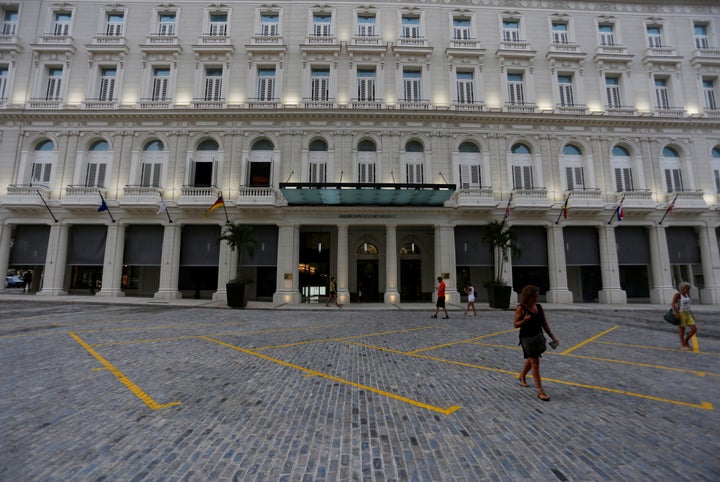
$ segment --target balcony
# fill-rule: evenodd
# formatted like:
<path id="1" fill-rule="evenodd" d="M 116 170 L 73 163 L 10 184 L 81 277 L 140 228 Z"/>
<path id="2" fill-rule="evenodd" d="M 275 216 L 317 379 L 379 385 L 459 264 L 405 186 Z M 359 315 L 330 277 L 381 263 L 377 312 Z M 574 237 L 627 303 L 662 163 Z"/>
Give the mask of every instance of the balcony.
<path id="1" fill-rule="evenodd" d="M 704 116 L 710 118 L 716 118 L 714 119 L 720 118 L 720 109 L 705 109 L 704 112 Z"/>
<path id="2" fill-rule="evenodd" d="M 491 186 L 479 187 L 471 187 L 461 188 L 456 191 L 455 195 L 451 197 L 447 204 L 448 206 L 467 207 L 481 207 L 494 208 L 497 204 L 493 196 L 493 191 Z"/>
<path id="3" fill-rule="evenodd" d="M 535 211 L 539 209 L 547 209 L 552 205 L 548 198 L 548 190 L 544 187 L 535 187 L 533 188 L 528 188 L 514 189 L 512 192 L 513 199 L 511 208 L 522 211 Z M 502 203 L 497 206 L 505 208 L 506 203 Z"/>
<path id="4" fill-rule="evenodd" d="M 605 114 L 611 116 L 635 116 L 636 114 L 635 108 L 632 106 L 606 106 Z"/>
<path id="5" fill-rule="evenodd" d="M 137 105 L 137 109 L 147 110 L 166 109 L 170 109 L 172 106 L 172 99 L 165 99 L 161 100 L 155 99 L 140 99 Z"/>
<path id="6" fill-rule="evenodd" d="M 215 186 L 190 186 L 186 185 L 181 187 L 181 195 L 177 202 L 177 206 L 196 206 L 208 208 L 216 201 L 219 196 L 221 191 Z"/>
<path id="7" fill-rule="evenodd" d="M 123 190 L 123 196 L 119 203 L 122 205 L 128 205 L 137 206 L 141 205 L 152 206 L 159 206 L 162 201 L 162 189 L 157 186 L 126 185 Z"/>
<path id="8" fill-rule="evenodd" d="M 402 110 L 431 110 L 432 105 L 430 100 L 424 100 L 420 99 L 416 100 L 408 99 L 401 99 L 396 103 L 395 108 Z"/>
<path id="9" fill-rule="evenodd" d="M 197 43 L 192 45 L 193 52 L 200 54 L 204 53 L 209 54 L 229 55 L 233 54 L 235 50 L 230 36 L 226 35 L 222 35 L 202 34 L 199 38 Z"/>
<path id="10" fill-rule="evenodd" d="M 26 109 L 39 110 L 57 110 L 62 109 L 64 104 L 64 100 L 60 99 L 30 99 L 26 104 Z"/>
<path id="11" fill-rule="evenodd" d="M 552 43 L 546 57 L 549 60 L 561 60 L 582 61 L 587 55 L 587 53 L 580 50 L 579 45 L 575 43 Z"/>
<path id="12" fill-rule="evenodd" d="M 568 208 L 577 211 L 589 211 L 593 212 L 601 210 L 605 207 L 605 202 L 599 189 L 587 189 L 575 189 L 566 192 L 566 196 L 570 196 L 568 202 Z"/>
<path id="13" fill-rule="evenodd" d="M 115 100 L 108 101 L 102 100 L 94 100 L 86 99 L 82 104 L 83 109 L 88 110 L 113 110 L 119 108 L 119 103 Z"/>
<path id="14" fill-rule="evenodd" d="M 708 206 L 704 198 L 704 192 L 701 190 L 685 190 L 668 193 L 666 195 L 666 201 L 668 205 L 674 201 L 673 212 L 694 212 L 707 210 Z"/>
<path id="15" fill-rule="evenodd" d="M 235 202 L 236 205 L 257 205 L 274 206 L 279 204 L 282 200 L 280 193 L 270 186 L 262 187 L 256 187 L 246 186 L 239 189 Z"/>
<path id="16" fill-rule="evenodd" d="M 305 98 L 302 103 L 302 107 L 306 108 L 323 109 L 332 109 L 336 107 L 335 99 L 320 100 Z"/>
<path id="17" fill-rule="evenodd" d="M 2 205 L 9 208 L 16 207 L 44 207 L 43 200 L 48 201 L 50 198 L 50 190 L 47 186 L 29 184 L 25 185 L 19 184 L 7 186 L 7 194 L 2 201 Z"/>
<path id="18" fill-rule="evenodd" d="M 528 114 L 532 114 L 537 113 L 537 105 L 532 103 L 524 103 L 522 104 L 506 102 L 504 111 L 511 113 Z"/>
<path id="19" fill-rule="evenodd" d="M 633 190 L 629 191 L 621 191 L 616 193 L 615 205 L 622 203 L 624 210 L 650 210 L 655 208 L 656 204 L 652 197 L 652 192 L 649 190 Z"/>
<path id="20" fill-rule="evenodd" d="M 387 44 L 380 36 L 354 36 L 346 47 L 352 59 L 355 54 L 371 54 L 369 53 L 383 54 L 387 49 Z"/>
<path id="21" fill-rule="evenodd" d="M 73 45 L 73 38 L 68 35 L 42 34 L 38 37 L 41 44 L 50 45 Z"/>
<path id="22" fill-rule="evenodd" d="M 660 117 L 680 118 L 685 117 L 687 111 L 683 108 L 677 107 L 664 107 L 656 106 L 656 109 L 654 113 L 655 116 Z"/>
<path id="23" fill-rule="evenodd" d="M 555 106 L 554 113 L 564 115 L 586 115 L 588 111 L 587 106 L 583 105 L 559 105 L 559 104 Z"/>
<path id="24" fill-rule="evenodd" d="M 367 110 L 376 110 L 384 108 L 383 99 L 367 100 L 352 99 L 347 107 L 352 109 Z"/>
<path id="25" fill-rule="evenodd" d="M 451 105 L 451 110 L 459 111 L 480 112 L 485 111 L 485 107 L 484 102 L 477 101 L 479 102 L 453 102 Z"/>
<path id="26" fill-rule="evenodd" d="M 227 105 L 225 99 L 221 99 L 214 100 L 200 99 L 193 99 L 192 104 L 193 109 L 200 109 L 213 110 L 224 109 Z"/>
<path id="27" fill-rule="evenodd" d="M 496 52 L 496 57 L 503 62 L 506 60 L 517 60 L 528 61 L 536 57 L 537 51 L 530 48 L 530 43 L 524 40 L 518 40 L 516 41 L 503 41 L 500 43 L 500 47 Z"/>
<path id="28" fill-rule="evenodd" d="M 594 60 L 596 63 L 611 62 L 616 62 L 629 63 L 633 59 L 634 55 L 628 53 L 627 48 L 622 45 L 599 45 L 594 56 Z"/>
<path id="29" fill-rule="evenodd" d="M 267 99 L 259 98 L 248 98 L 246 102 L 248 108 L 253 109 L 278 109 L 283 107 L 282 103 L 280 102 L 278 98 Z"/>
<path id="30" fill-rule="evenodd" d="M 720 48 L 715 47 L 713 48 L 707 48 L 697 49 L 693 51 L 690 60 L 691 65 L 698 67 L 705 67 L 720 66 Z"/>
<path id="31" fill-rule="evenodd" d="M 648 66 L 675 65 L 680 64 L 684 57 L 678 55 L 676 49 L 669 47 L 651 47 L 645 50 L 645 55 L 642 60 L 644 64 Z"/>
<path id="32" fill-rule="evenodd" d="M 95 206 L 99 207 L 101 204 L 101 194 L 106 198 L 107 188 L 100 186 L 90 186 L 68 185 L 65 190 L 65 195 L 61 200 L 61 204 L 64 206 L 76 206 L 80 207 Z"/>
<path id="33" fill-rule="evenodd" d="M 265 35 L 259 34 L 257 35 L 252 35 L 251 40 L 253 45 L 283 45 L 283 39 L 281 35 Z"/>

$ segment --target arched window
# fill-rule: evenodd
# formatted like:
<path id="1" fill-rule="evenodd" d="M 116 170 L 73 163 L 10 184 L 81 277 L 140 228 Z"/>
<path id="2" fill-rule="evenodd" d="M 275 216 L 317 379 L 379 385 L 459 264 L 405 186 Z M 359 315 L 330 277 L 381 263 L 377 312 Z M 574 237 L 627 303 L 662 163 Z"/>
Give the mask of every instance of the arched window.
<path id="1" fill-rule="evenodd" d="M 664 173 L 666 191 L 670 193 L 679 191 L 683 191 L 683 184 L 681 160 L 677 150 L 671 147 L 665 146 L 662 151 L 661 165 L 663 169 Z"/>
<path id="2" fill-rule="evenodd" d="M 274 151 L 274 144 L 270 141 L 266 139 L 261 139 L 253 143 L 250 154 L 248 170 L 248 176 L 247 185 L 251 187 L 270 187 L 272 178 L 272 166 Z"/>
<path id="3" fill-rule="evenodd" d="M 712 159 L 712 163 L 713 175 L 716 189 L 716 193 L 720 193 L 720 146 L 719 146 L 712 149 L 711 153 Z"/>
<path id="4" fill-rule="evenodd" d="M 109 149 L 109 145 L 106 141 L 102 140 L 98 140 L 91 145 L 89 150 L 92 151 L 108 151 Z"/>
<path id="5" fill-rule="evenodd" d="M 208 187 L 216 185 L 217 168 L 219 153 L 219 145 L 214 139 L 206 139 L 199 144 L 191 165 L 190 174 L 190 185 L 197 187 Z"/>
<path id="6" fill-rule="evenodd" d="M 511 147 L 512 159 L 513 189 L 534 189 L 534 178 L 532 152 L 528 146 L 522 143 L 516 143 Z"/>
<path id="7" fill-rule="evenodd" d="M 325 183 L 327 174 L 328 150 L 328 143 L 321 139 L 316 139 L 311 142 L 309 146 L 308 165 L 309 163 L 309 182 L 314 183 Z"/>
<path id="8" fill-rule="evenodd" d="M 199 144 L 197 148 L 198 151 L 217 151 L 219 150 L 219 146 L 217 142 L 211 139 L 206 139 Z"/>
<path id="9" fill-rule="evenodd" d="M 34 154 L 30 180 L 30 185 L 39 185 L 49 187 L 51 179 L 51 174 L 55 160 L 57 155 L 53 141 L 47 139 L 37 143 L 34 149 Z"/>
<path id="10" fill-rule="evenodd" d="M 670 147 L 666 147 L 664 148 L 663 149 L 663 157 L 668 158 L 678 158 L 680 157 L 677 151 L 674 149 Z"/>
<path id="11" fill-rule="evenodd" d="M 421 253 L 419 248 L 416 243 L 412 242 L 408 243 L 406 243 L 401 246 L 400 250 L 400 254 L 403 255 L 415 254 L 419 254 Z"/>
<path id="12" fill-rule="evenodd" d="M 406 143 L 405 150 L 407 152 L 424 152 L 424 148 L 422 144 L 418 141 L 413 140 Z"/>
<path id="13" fill-rule="evenodd" d="M 103 140 L 98 140 L 90 145 L 86 168 L 85 187 L 105 187 L 105 178 L 107 171 L 107 167 L 111 159 L 109 152 L 110 147 L 107 141 Z"/>
<path id="14" fill-rule="evenodd" d="M 312 151 L 327 151 L 328 149 L 328 144 L 323 140 L 318 139 L 313 141 L 312 141 L 309 146 L 309 150 Z"/>
<path id="15" fill-rule="evenodd" d="M 459 153 L 458 157 L 459 177 L 459 184 L 461 189 L 480 188 L 482 184 L 481 179 L 480 148 L 475 143 L 466 141 L 460 144 L 458 148 Z"/>
<path id="16" fill-rule="evenodd" d="M 480 151 L 479 147 L 474 143 L 472 142 L 464 142 L 458 147 L 459 152 L 464 153 L 479 153 Z"/>
<path id="17" fill-rule="evenodd" d="M 564 166 L 566 177 L 567 190 L 581 190 L 585 189 L 584 171 L 582 152 L 576 145 L 568 144 L 563 147 L 562 164 Z"/>
<path id="18" fill-rule="evenodd" d="M 630 157 L 630 155 L 629 151 L 625 148 L 621 146 L 617 146 L 613 147 L 612 152 L 613 156 L 620 157 Z"/>
<path id="19" fill-rule="evenodd" d="M 274 144 L 270 141 L 266 139 L 256 141 L 253 145 L 252 148 L 253 151 L 270 151 L 274 150 Z"/>
<path id="20" fill-rule="evenodd" d="M 357 156 L 358 162 L 358 182 L 363 183 L 376 183 L 376 168 L 377 158 L 376 145 L 372 140 L 364 139 L 358 145 L 358 152 Z"/>
<path id="21" fill-rule="evenodd" d="M 54 145 L 53 141 L 49 140 L 43 140 L 36 145 L 35 150 L 36 151 L 50 151 L 54 150 Z"/>
<path id="22" fill-rule="evenodd" d="M 161 141 L 157 140 L 153 140 L 146 143 L 143 149 L 145 151 L 163 151 L 164 149 L 164 145 Z"/>
<path id="23" fill-rule="evenodd" d="M 409 184 L 420 184 L 424 182 L 424 156 L 423 158 L 424 147 L 419 141 L 411 140 L 406 143 L 405 148 L 405 181 Z"/>
<path id="24" fill-rule="evenodd" d="M 614 171 L 614 175 L 616 183 L 616 192 L 633 191 L 634 185 L 632 163 L 630 152 L 624 146 L 614 146 L 612 149 L 612 164 Z"/>
<path id="25" fill-rule="evenodd" d="M 153 140 L 146 143 L 143 149 L 141 165 L 140 185 L 144 187 L 159 187 L 161 178 L 162 168 L 167 155 L 164 151 L 164 144 L 159 140 Z"/>
<path id="26" fill-rule="evenodd" d="M 368 254 L 377 255 L 379 251 L 378 252 L 377 246 L 370 242 L 363 242 L 357 249 L 357 254 Z"/>

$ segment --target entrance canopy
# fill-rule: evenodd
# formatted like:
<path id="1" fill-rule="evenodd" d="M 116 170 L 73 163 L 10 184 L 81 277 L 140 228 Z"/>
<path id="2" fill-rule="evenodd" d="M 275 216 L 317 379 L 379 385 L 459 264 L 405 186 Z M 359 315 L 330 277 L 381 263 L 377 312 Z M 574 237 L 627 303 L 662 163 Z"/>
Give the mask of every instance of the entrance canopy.
<path id="1" fill-rule="evenodd" d="M 452 195 L 456 189 L 455 184 L 426 184 L 362 183 L 280 183 L 280 189 L 289 205 L 368 205 L 391 206 L 442 206 Z"/>

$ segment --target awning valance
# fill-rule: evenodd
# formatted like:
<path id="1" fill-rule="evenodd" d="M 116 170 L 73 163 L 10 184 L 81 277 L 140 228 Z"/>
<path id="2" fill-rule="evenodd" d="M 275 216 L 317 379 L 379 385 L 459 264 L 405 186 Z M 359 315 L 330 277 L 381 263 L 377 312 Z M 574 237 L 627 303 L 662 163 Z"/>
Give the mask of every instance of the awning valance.
<path id="1" fill-rule="evenodd" d="M 442 206 L 452 195 L 456 189 L 455 184 L 411 184 L 377 183 L 372 184 L 362 183 L 280 183 L 280 189 L 289 205 L 368 205 L 391 206 Z"/>

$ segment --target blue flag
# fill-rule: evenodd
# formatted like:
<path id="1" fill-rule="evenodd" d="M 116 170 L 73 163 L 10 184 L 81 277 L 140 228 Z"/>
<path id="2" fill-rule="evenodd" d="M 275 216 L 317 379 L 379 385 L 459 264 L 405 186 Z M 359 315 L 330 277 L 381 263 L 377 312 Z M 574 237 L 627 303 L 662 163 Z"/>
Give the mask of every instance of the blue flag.
<path id="1" fill-rule="evenodd" d="M 99 206 L 97 211 L 100 212 L 109 210 L 108 209 L 108 207 L 102 195 L 100 195 L 101 199 L 101 205 Z"/>

